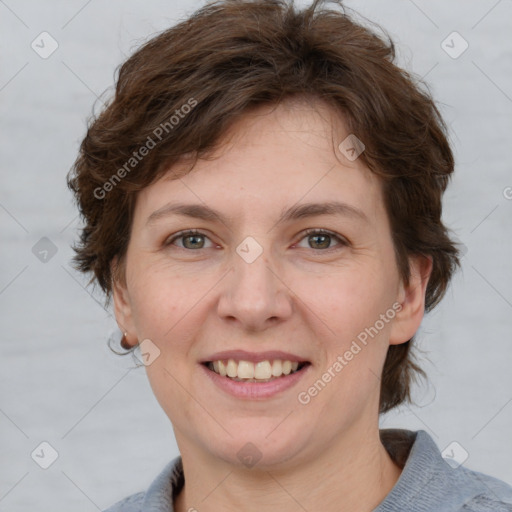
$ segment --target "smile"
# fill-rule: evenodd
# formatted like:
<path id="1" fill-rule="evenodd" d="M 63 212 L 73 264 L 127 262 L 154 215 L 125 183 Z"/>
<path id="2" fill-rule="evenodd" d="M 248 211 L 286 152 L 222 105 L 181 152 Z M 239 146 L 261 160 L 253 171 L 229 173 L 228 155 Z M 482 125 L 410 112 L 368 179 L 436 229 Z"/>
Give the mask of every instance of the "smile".
<path id="1" fill-rule="evenodd" d="M 205 361 L 198 366 L 203 370 L 203 375 L 213 384 L 215 388 L 232 397 L 244 400 L 265 400 L 282 395 L 286 391 L 298 385 L 299 381 L 303 380 L 312 368 L 312 364 L 308 362 L 293 362 L 286 360 L 271 359 L 255 362 L 243 360 L 225 359 L 218 359 L 214 361 Z M 221 375 L 221 371 L 226 374 Z"/>
<path id="2" fill-rule="evenodd" d="M 302 362 L 277 359 L 260 361 L 255 363 L 251 361 L 230 359 L 213 361 L 204 363 L 208 369 L 223 377 L 226 377 L 235 381 L 242 382 L 267 382 L 292 374 L 301 370 L 305 366 L 309 364 L 308 362 Z"/>

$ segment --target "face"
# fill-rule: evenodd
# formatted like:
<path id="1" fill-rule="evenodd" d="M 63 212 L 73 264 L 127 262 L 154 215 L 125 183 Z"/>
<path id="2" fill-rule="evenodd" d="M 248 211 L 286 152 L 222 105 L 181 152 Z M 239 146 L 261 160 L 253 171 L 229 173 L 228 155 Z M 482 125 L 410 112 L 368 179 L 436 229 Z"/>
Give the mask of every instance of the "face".
<path id="1" fill-rule="evenodd" d="M 216 154 L 216 159 L 199 160 L 191 172 L 177 179 L 178 166 L 138 195 L 126 260 L 126 282 L 114 285 L 115 315 L 132 342 L 146 340 L 152 362 L 145 367 L 155 396 L 173 424 L 180 452 L 240 465 L 252 449 L 258 454 L 260 467 L 286 467 L 330 449 L 342 438 L 377 428 L 380 376 L 389 344 L 407 342 L 421 322 L 426 281 L 412 279 L 410 288 L 404 287 L 399 278 L 379 179 L 359 159 L 351 160 L 338 149 L 332 150 L 349 135 L 340 119 L 332 117 L 331 109 L 319 102 L 311 105 L 287 102 L 276 108 L 260 107 L 232 127 L 230 140 Z M 266 382 L 237 381 L 207 368 L 206 362 L 224 360 L 231 375 L 268 377 L 273 370 L 278 376 Z M 296 373 L 282 374 L 290 365 L 284 361 L 299 363 Z M 197 205 L 181 213 L 169 209 L 178 205 Z M 336 208 L 326 209 L 326 203 L 342 203 Z"/>

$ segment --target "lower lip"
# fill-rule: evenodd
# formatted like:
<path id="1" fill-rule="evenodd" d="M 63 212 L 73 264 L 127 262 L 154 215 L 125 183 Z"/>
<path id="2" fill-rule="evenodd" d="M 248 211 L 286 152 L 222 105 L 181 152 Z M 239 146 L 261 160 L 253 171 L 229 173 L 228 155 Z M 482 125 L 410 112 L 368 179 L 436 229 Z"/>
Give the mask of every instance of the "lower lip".
<path id="1" fill-rule="evenodd" d="M 223 391 L 237 398 L 248 399 L 265 399 L 276 395 L 292 387 L 299 382 L 308 371 L 311 365 L 307 365 L 299 371 L 280 377 L 268 382 L 256 383 L 258 382 L 251 382 L 235 381 L 227 377 L 222 376 L 213 371 L 208 369 L 205 365 L 201 364 L 202 369 L 211 380 Z"/>

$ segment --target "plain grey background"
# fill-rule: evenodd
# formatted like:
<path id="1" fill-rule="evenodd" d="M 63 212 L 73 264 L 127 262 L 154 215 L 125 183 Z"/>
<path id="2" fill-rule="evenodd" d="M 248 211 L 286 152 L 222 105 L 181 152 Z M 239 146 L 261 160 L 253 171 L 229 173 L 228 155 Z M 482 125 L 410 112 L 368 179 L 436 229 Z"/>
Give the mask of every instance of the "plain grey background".
<path id="1" fill-rule="evenodd" d="M 74 159 L 94 102 L 113 82 L 115 68 L 144 40 L 189 14 L 204 3 L 196 0 L 165 1 L 77 0 L 70 1 L 0 0 L 0 56 L 1 164 L 0 209 L 1 242 L 0 293 L 1 331 L 0 387 L 0 510 L 19 511 L 23 510 L 88 512 L 103 509 L 125 496 L 145 488 L 169 460 L 178 454 L 171 425 L 152 393 L 143 367 L 135 370 L 132 358 L 115 356 L 107 347 L 108 336 L 118 333 L 113 316 L 102 308 L 102 297 L 69 265 L 80 222 L 64 179 Z M 512 2 L 508 0 L 435 1 L 417 0 L 370 1 L 346 3 L 388 30 L 396 41 L 402 65 L 427 80 L 449 126 L 457 163 L 456 175 L 445 197 L 444 220 L 464 246 L 463 270 L 456 275 L 442 304 L 425 318 L 417 337 L 418 346 L 428 354 L 422 361 L 431 383 L 416 389 L 417 406 L 403 406 L 382 419 L 382 426 L 427 430 L 442 451 L 456 440 L 457 457 L 468 453 L 464 465 L 512 483 L 512 342 L 512 249 L 510 223 L 512 216 L 512 180 L 510 150 L 512 146 Z M 59 47 L 48 57 L 39 56 L 55 43 L 41 32 L 48 32 Z M 39 466 L 51 460 L 52 449 L 42 443 L 47 442 L 59 456 L 47 470 Z"/>

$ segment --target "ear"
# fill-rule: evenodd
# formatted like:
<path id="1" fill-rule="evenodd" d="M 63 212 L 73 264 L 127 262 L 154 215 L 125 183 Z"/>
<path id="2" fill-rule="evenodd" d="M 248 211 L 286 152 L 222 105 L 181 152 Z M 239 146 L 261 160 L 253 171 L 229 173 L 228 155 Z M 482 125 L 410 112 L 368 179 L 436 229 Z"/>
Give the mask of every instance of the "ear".
<path id="1" fill-rule="evenodd" d="M 136 329 L 134 324 L 131 303 L 126 284 L 126 275 L 124 269 L 122 270 L 123 276 L 119 275 L 118 262 L 118 257 L 116 256 L 111 263 L 112 287 L 112 294 L 114 305 L 114 311 L 117 323 L 121 331 L 126 334 L 124 342 L 132 347 L 136 345 L 137 341 Z"/>
<path id="2" fill-rule="evenodd" d="M 389 341 L 390 345 L 394 345 L 404 343 L 411 339 L 419 328 L 424 315 L 425 307 L 425 295 L 427 286 L 432 270 L 433 264 L 433 260 L 431 256 L 416 255 L 409 257 L 409 263 L 411 270 L 411 274 L 408 287 L 401 281 L 398 300 L 402 306 L 397 312 L 392 324 L 391 332 Z"/>

